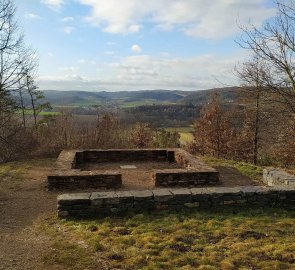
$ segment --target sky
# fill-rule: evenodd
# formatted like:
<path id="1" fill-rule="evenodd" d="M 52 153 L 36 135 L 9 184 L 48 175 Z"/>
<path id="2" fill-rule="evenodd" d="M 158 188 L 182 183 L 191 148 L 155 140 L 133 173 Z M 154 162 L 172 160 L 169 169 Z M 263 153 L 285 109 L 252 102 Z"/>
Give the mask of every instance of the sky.
<path id="1" fill-rule="evenodd" d="M 236 41 L 240 38 L 242 33 L 238 25 L 247 25 L 252 24 L 259 27 L 267 20 L 272 18 L 275 14 L 275 9 L 271 0 L 121 0 L 14 0 L 17 7 L 17 19 L 25 35 L 27 44 L 36 50 L 39 61 L 37 81 L 40 89 L 104 91 L 164 89 L 177 90 L 197 90 L 228 86 L 232 86 L 238 83 L 237 79 L 234 74 L 234 67 L 245 60 L 248 56 L 248 52 L 240 48 Z"/>

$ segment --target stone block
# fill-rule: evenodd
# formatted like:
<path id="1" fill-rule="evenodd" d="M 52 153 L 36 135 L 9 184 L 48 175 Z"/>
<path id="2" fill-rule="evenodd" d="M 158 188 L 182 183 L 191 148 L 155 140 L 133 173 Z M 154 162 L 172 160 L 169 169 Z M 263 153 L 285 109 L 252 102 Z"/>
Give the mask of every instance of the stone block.
<path id="1" fill-rule="evenodd" d="M 94 205 L 98 206 L 103 205 L 110 205 L 119 204 L 119 199 L 116 193 L 114 192 L 94 192 L 91 194 L 90 201 L 91 199 L 91 204 Z"/>
<path id="2" fill-rule="evenodd" d="M 243 195 L 246 196 L 250 196 L 255 194 L 258 189 L 259 191 L 260 187 L 261 186 L 242 186 L 244 187 L 240 187 L 240 189 Z"/>
<path id="3" fill-rule="evenodd" d="M 154 201 L 157 202 L 166 202 L 172 199 L 173 199 L 173 195 L 169 189 L 157 189 L 152 191 L 154 195 Z"/>
<path id="4" fill-rule="evenodd" d="M 186 188 L 180 188 L 178 189 L 171 189 L 171 193 L 173 194 L 173 200 L 170 202 L 173 204 L 178 204 L 179 202 L 181 203 L 188 202 L 192 202 L 192 195 L 190 189 Z"/>
<path id="5" fill-rule="evenodd" d="M 77 204 L 79 205 L 83 204 L 90 205 L 90 197 L 91 193 L 71 193 L 73 194 L 67 193 L 69 194 L 63 194 L 58 196 L 57 199 L 58 205 L 73 205 Z"/>
<path id="6" fill-rule="evenodd" d="M 231 200 L 227 200 L 223 201 L 223 204 L 226 205 L 230 205 L 235 204 L 235 201 Z"/>
<path id="7" fill-rule="evenodd" d="M 58 210 L 63 210 L 67 211 L 72 210 L 82 210 L 86 209 L 86 210 L 90 208 L 90 205 L 88 204 L 77 204 L 73 205 L 58 205 Z"/>
<path id="8" fill-rule="evenodd" d="M 209 187 L 206 189 L 208 193 L 219 196 L 231 195 L 230 196 L 234 195 L 238 195 L 242 193 L 240 188 L 226 187 Z"/>
<path id="9" fill-rule="evenodd" d="M 133 204 L 134 198 L 134 197 L 130 191 L 117 191 L 115 192 L 119 200 L 119 203 L 122 204 Z"/>
<path id="10" fill-rule="evenodd" d="M 235 201 L 239 204 L 242 204 L 247 203 L 247 200 L 243 199 Z"/>
<path id="11" fill-rule="evenodd" d="M 130 191 L 134 199 L 134 201 L 145 201 L 152 200 L 154 197 L 153 192 L 149 190 L 144 190 L 142 191 Z"/>
<path id="12" fill-rule="evenodd" d="M 86 210 L 71 210 L 67 212 L 69 212 L 69 216 L 71 217 L 86 218 L 93 217 L 95 215 L 95 211 L 92 209 L 90 208 Z"/>
<path id="13" fill-rule="evenodd" d="M 155 207 L 155 202 L 152 200 L 148 201 L 135 201 L 133 205 L 133 208 L 139 208 L 143 210 L 146 209 L 150 209 Z"/>
<path id="14" fill-rule="evenodd" d="M 190 203 L 185 203 L 184 206 L 188 208 L 197 208 L 201 205 L 200 204 L 199 202 L 194 202 Z"/>

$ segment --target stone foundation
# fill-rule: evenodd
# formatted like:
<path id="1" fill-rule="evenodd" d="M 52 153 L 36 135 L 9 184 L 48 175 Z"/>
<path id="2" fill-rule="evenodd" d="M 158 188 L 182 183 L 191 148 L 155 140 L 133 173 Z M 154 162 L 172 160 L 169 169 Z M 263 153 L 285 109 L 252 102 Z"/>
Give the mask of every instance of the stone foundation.
<path id="1" fill-rule="evenodd" d="M 173 170 L 159 170 L 154 172 L 153 176 L 155 183 L 155 187 L 172 187 L 174 186 L 191 187 L 202 185 L 208 186 L 217 185 L 219 181 L 219 174 L 217 171 L 207 172 L 201 172 L 194 170 L 178 169 Z"/>
<path id="2" fill-rule="evenodd" d="M 90 150 L 78 151 L 77 154 L 78 158 L 76 164 L 77 168 L 81 163 L 88 162 L 121 162 L 144 161 L 167 161 L 174 162 L 174 151 L 171 151 L 163 149 L 121 149 L 117 150 Z"/>
<path id="3" fill-rule="evenodd" d="M 103 173 L 87 172 L 82 172 L 76 173 L 68 172 L 64 172 L 53 175 L 48 176 L 48 185 L 49 189 L 75 189 L 94 188 L 92 189 L 103 188 L 107 189 L 116 188 L 120 188 L 122 185 L 122 179 L 121 174 L 114 172 L 115 173 L 109 172 Z"/>
<path id="4" fill-rule="evenodd" d="M 125 149 L 121 150 L 75 150 L 63 151 L 58 158 L 54 172 L 48 176 L 48 186 L 49 190 L 60 189 L 72 189 L 95 188 L 117 189 L 122 186 L 122 178 L 121 174 L 115 171 L 81 171 L 82 163 L 93 162 L 99 163 L 102 162 L 119 162 L 158 161 L 175 162 L 181 165 L 184 169 L 177 169 L 155 170 L 151 171 L 152 178 L 154 182 L 155 187 L 170 187 L 174 186 L 193 187 L 204 185 L 212 186 L 218 184 L 219 180 L 219 173 L 214 169 L 210 167 L 200 160 L 185 151 L 181 149 Z"/>
<path id="5" fill-rule="evenodd" d="M 80 218 L 101 217 L 114 214 L 118 215 L 122 215 L 128 212 L 139 212 L 164 209 L 196 208 L 205 209 L 228 206 L 226 205 L 233 205 L 241 207 L 245 205 L 256 206 L 295 206 L 295 188 L 281 187 L 275 187 L 247 186 L 249 187 L 226 188 L 222 187 L 206 188 L 197 188 L 165 189 L 138 191 L 122 191 L 82 193 L 74 194 L 65 194 L 58 196 L 58 213 L 59 217 L 76 217 Z"/>

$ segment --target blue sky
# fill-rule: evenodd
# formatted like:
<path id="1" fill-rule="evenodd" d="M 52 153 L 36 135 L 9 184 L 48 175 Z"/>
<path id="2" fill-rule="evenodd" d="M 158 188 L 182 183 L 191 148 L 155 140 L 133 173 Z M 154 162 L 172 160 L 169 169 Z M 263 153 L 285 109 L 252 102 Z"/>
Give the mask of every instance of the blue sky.
<path id="1" fill-rule="evenodd" d="M 235 41 L 241 34 L 237 25 L 237 20 L 242 24 L 251 23 L 259 27 L 266 20 L 275 15 L 275 9 L 270 0 L 162 0 L 23 0 L 16 0 L 18 20 L 26 36 L 27 43 L 37 50 L 39 59 L 38 82 L 41 89 L 74 90 L 83 90 L 96 91 L 107 90 L 112 91 L 123 90 L 159 89 L 197 90 L 236 84 L 236 79 L 233 74 L 234 66 L 247 57 L 247 52 L 239 48 Z"/>

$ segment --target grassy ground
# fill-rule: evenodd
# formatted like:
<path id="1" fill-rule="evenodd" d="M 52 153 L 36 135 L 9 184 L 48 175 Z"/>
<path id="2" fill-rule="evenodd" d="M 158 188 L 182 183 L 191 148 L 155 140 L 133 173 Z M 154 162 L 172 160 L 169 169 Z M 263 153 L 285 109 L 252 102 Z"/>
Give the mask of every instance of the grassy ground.
<path id="1" fill-rule="evenodd" d="M 220 166 L 225 167 L 231 167 L 235 168 L 240 172 L 245 175 L 251 178 L 252 180 L 257 181 L 261 180 L 263 172 L 263 171 L 262 167 L 253 165 L 248 163 L 235 161 L 233 160 L 220 159 L 212 157 L 203 157 L 202 159 L 211 166 L 216 167 Z"/>
<path id="2" fill-rule="evenodd" d="M 0 194 L 7 193 L 17 190 L 25 179 L 27 171 L 31 168 L 35 167 L 36 166 L 50 166 L 54 163 L 53 159 L 40 159 L 38 160 L 29 160 L 17 162 L 11 162 L 3 164 L 0 164 Z"/>
<path id="3" fill-rule="evenodd" d="M 24 178 L 24 174 L 25 172 L 28 168 L 27 164 L 18 164 L 14 162 L 15 163 L 9 163 L 0 165 L 0 193 L 5 193 L 15 189 L 19 187 L 20 184 Z"/>
<path id="4" fill-rule="evenodd" d="M 181 269 L 185 270 L 200 269 L 206 270 L 221 269 L 225 270 L 236 269 L 295 269 L 295 212 L 279 209 L 248 209 L 244 211 L 229 209 L 215 212 L 194 212 L 141 214 L 132 217 L 120 218 L 107 218 L 103 220 L 73 221 L 66 221 L 52 217 L 48 219 L 39 226 L 39 230 L 54 240 L 52 247 L 43 258 L 45 266 L 55 269 L 95 269 L 97 260 L 103 261 L 106 269 L 147 269 L 154 270 L 159 269 L 172 270 Z"/>

